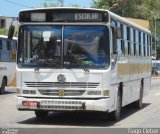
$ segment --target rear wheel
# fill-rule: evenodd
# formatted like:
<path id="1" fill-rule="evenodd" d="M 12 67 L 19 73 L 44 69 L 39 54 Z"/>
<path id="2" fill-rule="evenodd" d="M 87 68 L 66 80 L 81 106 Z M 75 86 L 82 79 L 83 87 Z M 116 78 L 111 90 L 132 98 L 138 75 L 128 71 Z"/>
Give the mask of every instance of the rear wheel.
<path id="1" fill-rule="evenodd" d="M 122 102 L 122 98 L 120 90 L 118 90 L 117 99 L 116 108 L 117 109 L 109 114 L 109 119 L 115 121 L 119 120 L 120 118 L 121 112 Z"/>
<path id="2" fill-rule="evenodd" d="M 36 110 L 35 112 L 36 118 L 46 118 L 48 115 L 48 111 L 44 111 Z"/>
<path id="3" fill-rule="evenodd" d="M 2 83 L 0 89 L 0 94 L 4 94 L 5 93 L 5 89 L 6 83 L 5 79 L 3 77 Z"/>
<path id="4" fill-rule="evenodd" d="M 142 107 L 143 102 L 142 104 L 143 98 L 143 84 L 141 82 L 140 88 L 140 92 L 139 99 L 133 103 L 135 108 L 137 109 L 141 109 Z"/>

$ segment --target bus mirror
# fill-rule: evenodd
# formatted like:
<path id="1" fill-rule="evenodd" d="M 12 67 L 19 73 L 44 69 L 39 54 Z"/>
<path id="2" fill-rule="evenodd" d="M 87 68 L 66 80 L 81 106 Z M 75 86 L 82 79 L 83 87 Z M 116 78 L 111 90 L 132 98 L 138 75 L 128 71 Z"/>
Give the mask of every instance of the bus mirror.
<path id="1" fill-rule="evenodd" d="M 8 39 L 10 39 L 10 41 L 13 37 L 15 29 L 15 26 L 11 24 L 9 28 L 8 35 Z"/>

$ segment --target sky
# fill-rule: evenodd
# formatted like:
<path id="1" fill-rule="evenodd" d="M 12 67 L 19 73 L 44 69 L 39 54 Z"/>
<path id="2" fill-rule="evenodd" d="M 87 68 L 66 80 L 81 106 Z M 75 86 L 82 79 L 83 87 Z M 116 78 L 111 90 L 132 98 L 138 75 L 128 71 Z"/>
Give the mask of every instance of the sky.
<path id="1" fill-rule="evenodd" d="M 6 16 L 13 17 L 17 17 L 20 10 L 27 9 L 29 9 L 31 7 L 42 7 L 44 2 L 46 1 L 50 2 L 54 1 L 53 2 L 56 0 L 0 0 L 0 16 Z M 70 5 L 76 4 L 80 5 L 82 7 L 91 7 L 92 3 L 92 0 L 64 0 L 64 6 L 67 7 L 72 6 Z"/>

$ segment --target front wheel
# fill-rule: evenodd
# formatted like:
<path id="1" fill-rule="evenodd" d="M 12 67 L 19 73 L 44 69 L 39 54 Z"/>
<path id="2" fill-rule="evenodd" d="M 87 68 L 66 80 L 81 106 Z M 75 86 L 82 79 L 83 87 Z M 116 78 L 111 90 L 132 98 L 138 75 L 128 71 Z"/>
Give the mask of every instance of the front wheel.
<path id="1" fill-rule="evenodd" d="M 46 118 L 48 115 L 48 111 L 44 111 L 36 110 L 35 112 L 36 118 L 40 119 L 41 118 Z"/>
<path id="2" fill-rule="evenodd" d="M 4 94 L 5 92 L 5 88 L 6 82 L 4 78 L 2 81 L 2 83 L 0 89 L 0 94 Z"/>
<path id="3" fill-rule="evenodd" d="M 110 113 L 109 115 L 109 119 L 115 121 L 119 120 L 120 119 L 121 111 L 122 103 L 122 99 L 120 90 L 119 89 L 117 96 L 116 110 Z"/>

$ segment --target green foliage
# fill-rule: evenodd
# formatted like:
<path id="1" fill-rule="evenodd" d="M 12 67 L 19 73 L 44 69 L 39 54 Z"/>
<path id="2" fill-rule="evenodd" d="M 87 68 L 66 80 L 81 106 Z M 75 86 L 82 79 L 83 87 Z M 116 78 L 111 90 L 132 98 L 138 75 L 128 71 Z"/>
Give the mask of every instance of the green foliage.
<path id="1" fill-rule="evenodd" d="M 77 8 L 81 6 L 77 4 L 72 4 L 71 7 L 77 7 Z"/>
<path id="2" fill-rule="evenodd" d="M 8 35 L 8 30 L 4 28 L 0 29 L 0 35 Z"/>
<path id="3" fill-rule="evenodd" d="M 45 2 L 43 3 L 43 7 L 58 7 L 60 4 L 61 3 L 57 0 L 54 2 Z"/>
<path id="4" fill-rule="evenodd" d="M 53 2 L 45 2 L 43 3 L 43 7 L 57 7 L 61 6 L 61 1 L 60 0 L 56 0 Z M 76 4 L 73 4 L 69 6 L 73 7 L 80 7 L 80 5 Z"/>
<path id="5" fill-rule="evenodd" d="M 136 18 L 137 17 L 137 13 L 139 12 L 137 12 L 139 5 L 143 4 L 142 3 L 142 0 L 93 0 L 93 7 L 98 8 L 111 10 L 113 12 L 121 16 L 128 17 Z M 118 7 L 117 8 L 113 8 L 111 7 L 115 4 L 118 3 Z"/>
<path id="6" fill-rule="evenodd" d="M 8 33 L 8 30 L 4 28 L 0 29 L 0 35 L 6 35 L 7 37 Z M 16 29 L 15 28 L 14 37 L 17 37 L 18 35 L 18 30 Z"/>
<path id="7" fill-rule="evenodd" d="M 157 58 L 155 59 L 160 59 L 160 45 L 158 45 L 156 51 L 157 49 Z"/>

